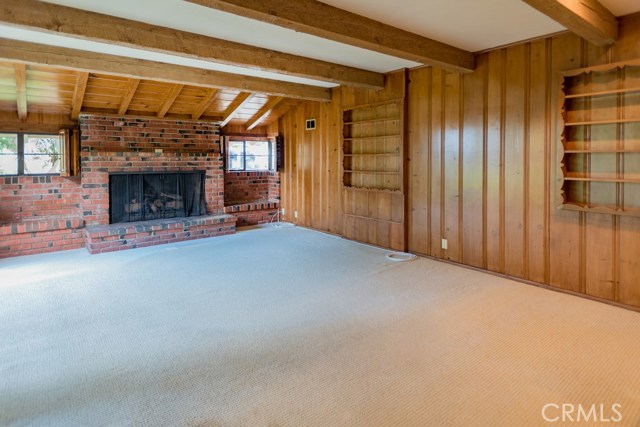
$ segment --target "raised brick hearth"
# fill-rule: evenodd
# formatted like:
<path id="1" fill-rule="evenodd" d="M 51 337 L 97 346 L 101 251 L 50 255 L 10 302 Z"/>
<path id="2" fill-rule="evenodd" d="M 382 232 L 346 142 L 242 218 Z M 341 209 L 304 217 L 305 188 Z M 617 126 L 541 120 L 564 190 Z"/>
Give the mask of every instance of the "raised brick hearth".
<path id="1" fill-rule="evenodd" d="M 229 215 L 205 216 L 140 222 L 90 226 L 86 227 L 87 248 L 90 253 L 94 254 L 149 246 L 217 236 L 236 233 L 236 217 Z"/>

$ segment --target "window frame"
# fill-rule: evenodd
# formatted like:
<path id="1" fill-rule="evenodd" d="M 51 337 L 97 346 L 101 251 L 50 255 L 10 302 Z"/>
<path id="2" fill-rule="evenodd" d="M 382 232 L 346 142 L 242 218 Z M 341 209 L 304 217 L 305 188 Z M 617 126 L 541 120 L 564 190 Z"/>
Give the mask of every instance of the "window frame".
<path id="1" fill-rule="evenodd" d="M 236 138 L 234 139 L 228 139 L 226 143 L 226 164 L 225 166 L 226 172 L 273 172 L 275 169 L 275 165 L 274 161 L 275 157 L 274 146 L 275 145 L 273 141 L 267 138 L 252 139 L 246 138 Z M 268 149 L 268 165 L 267 169 L 247 169 L 247 142 L 263 142 L 267 143 Z M 232 143 L 242 142 L 243 145 L 242 154 L 243 169 L 230 169 L 231 159 L 231 152 L 228 147 Z"/>
<path id="2" fill-rule="evenodd" d="M 17 135 L 17 153 L 16 153 L 18 162 L 16 174 L 4 174 L 0 173 L 0 177 L 9 177 L 24 176 L 28 177 L 49 176 L 60 176 L 62 171 L 62 165 L 64 153 L 64 146 L 63 148 L 64 141 L 62 141 L 59 133 L 35 132 L 12 132 L 2 131 L 1 133 L 7 135 Z M 38 136 L 55 137 L 59 139 L 60 145 L 60 153 L 57 154 L 60 156 L 60 172 L 54 173 L 25 173 L 25 136 Z"/>

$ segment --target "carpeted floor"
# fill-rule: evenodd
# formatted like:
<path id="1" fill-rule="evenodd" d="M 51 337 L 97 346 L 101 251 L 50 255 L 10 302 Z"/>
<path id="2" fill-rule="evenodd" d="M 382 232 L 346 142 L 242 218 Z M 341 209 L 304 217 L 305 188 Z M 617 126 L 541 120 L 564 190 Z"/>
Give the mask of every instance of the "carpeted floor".
<path id="1" fill-rule="evenodd" d="M 83 250 L 0 260 L 0 426 L 167 426 L 178 427 L 391 426 L 640 426 L 640 314 L 426 259 L 401 264 L 384 259 L 385 251 L 299 228 L 260 228 L 212 239 L 92 256 Z M 593 404 L 609 419 L 615 403 L 623 422 L 546 422 L 541 411 L 546 404 L 546 418 L 557 418 L 564 403 L 589 409 Z"/>

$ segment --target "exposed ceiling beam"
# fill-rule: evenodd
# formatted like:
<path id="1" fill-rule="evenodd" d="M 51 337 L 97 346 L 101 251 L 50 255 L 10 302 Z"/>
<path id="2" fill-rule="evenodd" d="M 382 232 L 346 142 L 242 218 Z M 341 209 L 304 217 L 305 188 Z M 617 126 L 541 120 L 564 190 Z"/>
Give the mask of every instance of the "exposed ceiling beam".
<path id="1" fill-rule="evenodd" d="M 235 116 L 242 108 L 252 95 L 251 93 L 242 92 L 236 96 L 236 97 L 228 107 L 225 111 L 223 120 L 220 124 L 220 128 L 226 126 Z"/>
<path id="2" fill-rule="evenodd" d="M 79 72 L 77 78 L 72 101 L 72 105 L 71 120 L 77 120 L 81 111 L 82 106 L 87 85 L 89 76 L 89 73 L 85 72 Z"/>
<path id="3" fill-rule="evenodd" d="M 310 34 L 326 39 L 429 65 L 465 72 L 471 71 L 476 67 L 473 53 L 382 23 L 314 0 L 187 0 L 187 1 L 211 8 Z"/>
<path id="4" fill-rule="evenodd" d="M 246 129 L 250 130 L 254 128 L 264 120 L 276 107 L 283 99 L 282 97 L 276 97 L 269 100 L 254 116 L 250 118 L 246 125 Z"/>
<path id="5" fill-rule="evenodd" d="M 122 98 L 118 111 L 118 115 L 124 115 L 127 111 L 132 100 L 136 92 L 140 82 L 140 79 L 134 79 L 129 79 L 128 83 Z"/>
<path id="6" fill-rule="evenodd" d="M 25 64 L 16 64 L 15 67 L 16 95 L 17 93 L 17 112 L 19 119 L 24 120 L 27 118 L 27 105 L 26 82 L 26 68 Z"/>
<path id="7" fill-rule="evenodd" d="M 618 37 L 618 22 L 615 16 L 604 6 L 596 0 L 523 0 L 523 1 L 552 19 L 561 24 L 574 33 L 582 37 L 592 43 L 599 46 L 605 46 L 614 43 Z"/>
<path id="8" fill-rule="evenodd" d="M 47 65 L 51 67 L 115 75 L 130 78 L 137 78 L 219 89 L 231 89 L 254 93 L 262 93 L 270 95 L 327 102 L 332 98 L 330 89 L 313 86 L 221 72 L 111 55 L 107 55 L 74 49 L 64 48 L 0 38 L 0 59 L 21 63 Z"/>
<path id="9" fill-rule="evenodd" d="M 200 103 L 195 107 L 193 112 L 192 112 L 191 116 L 193 120 L 198 120 L 205 113 L 215 100 L 218 94 L 218 91 L 214 89 L 208 89 L 205 95 Z"/>
<path id="10" fill-rule="evenodd" d="M 380 89 L 384 86 L 384 78 L 382 74 L 327 62 L 284 53 L 177 30 L 111 16 L 33 0 L 1 0 L 0 5 L 0 23 L 42 32 L 51 33 L 87 40 L 163 53 L 171 55 L 251 68 L 346 85 Z"/>
<path id="11" fill-rule="evenodd" d="M 157 118 L 163 118 L 172 106 L 182 90 L 185 85 L 179 84 L 174 84 L 169 90 L 166 97 L 161 105 L 157 114 Z"/>

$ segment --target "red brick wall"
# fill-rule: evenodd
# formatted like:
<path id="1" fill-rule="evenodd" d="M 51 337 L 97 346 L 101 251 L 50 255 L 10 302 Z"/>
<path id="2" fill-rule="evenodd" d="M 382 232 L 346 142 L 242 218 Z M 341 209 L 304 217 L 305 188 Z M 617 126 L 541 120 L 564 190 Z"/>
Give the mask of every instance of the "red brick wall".
<path id="1" fill-rule="evenodd" d="M 65 216 L 81 216 L 81 210 L 80 206 L 82 193 L 79 178 L 69 178 L 57 176 L 15 176 L 0 178 L 0 224 L 6 223 Z"/>
<path id="2" fill-rule="evenodd" d="M 0 226 L 0 258 L 12 256 L 25 255 L 79 248 L 83 247 L 85 243 L 84 234 L 84 224 L 82 220 L 78 219 L 50 220 L 32 220 Z"/>
<path id="3" fill-rule="evenodd" d="M 129 172 L 205 171 L 205 194 L 208 214 L 222 213 L 224 205 L 224 187 L 222 163 L 219 153 L 219 126 L 209 123 L 185 122 L 170 120 L 140 119 L 91 115 L 80 117 L 81 130 L 82 211 L 86 225 L 108 224 L 109 220 L 108 212 L 109 206 L 108 183 L 109 173 L 120 172 Z"/>
<path id="4" fill-rule="evenodd" d="M 280 176 L 280 172 L 274 172 L 269 175 L 269 200 L 280 200 L 280 185 L 281 181 Z"/>
<path id="5" fill-rule="evenodd" d="M 260 171 L 258 172 L 228 172 L 224 174 L 224 198 L 226 206 L 237 204 L 274 199 L 279 199 L 279 191 L 280 181 L 278 172 Z"/>

